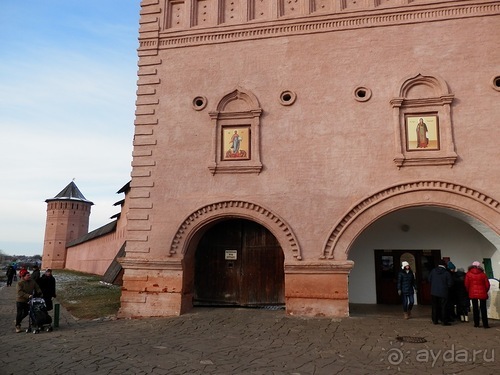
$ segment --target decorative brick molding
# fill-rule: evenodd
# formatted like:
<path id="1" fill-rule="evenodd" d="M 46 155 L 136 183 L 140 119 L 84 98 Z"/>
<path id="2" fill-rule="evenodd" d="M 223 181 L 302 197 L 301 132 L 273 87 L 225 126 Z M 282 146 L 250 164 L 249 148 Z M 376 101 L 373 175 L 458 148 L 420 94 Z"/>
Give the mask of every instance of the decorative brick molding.
<path id="1" fill-rule="evenodd" d="M 209 113 L 212 124 L 212 139 L 211 162 L 208 167 L 212 174 L 221 173 L 244 173 L 259 174 L 263 167 L 260 156 L 260 118 L 263 112 L 256 96 L 252 93 L 240 87 L 238 87 L 224 96 L 219 102 L 217 106 L 217 110 Z M 244 128 L 248 128 L 247 140 L 248 144 L 244 152 L 248 159 L 226 159 L 222 156 L 229 145 L 223 142 L 223 133 L 229 129 L 236 129 L 240 126 Z"/>
<path id="2" fill-rule="evenodd" d="M 315 261 L 317 262 L 312 261 L 296 263 L 285 263 L 285 274 L 289 275 L 292 274 L 308 275 L 309 274 L 349 274 L 352 269 L 354 265 L 354 262 L 350 260 L 340 261 L 329 262 Z"/>
<path id="3" fill-rule="evenodd" d="M 493 15 L 500 13 L 500 3 L 496 1 L 449 1 L 447 2 L 417 4 L 413 3 L 404 5 L 379 8 L 362 7 L 358 9 L 342 8 L 339 11 L 327 14 L 323 13 L 314 13 L 284 18 L 276 17 L 257 22 L 251 19 L 243 20 L 236 24 L 228 24 L 220 23 L 209 27 L 197 28 L 196 22 L 185 22 L 182 27 L 169 29 L 168 14 L 165 4 L 161 5 L 156 2 L 150 3 L 148 8 L 143 4 L 139 53 L 143 51 L 232 42 L 238 41 L 317 33 L 418 23 L 422 22 L 437 21 Z M 161 6 L 163 6 L 163 20 L 160 16 L 162 12 Z"/>
<path id="4" fill-rule="evenodd" d="M 399 184 L 390 187 L 374 194 L 352 207 L 346 215 L 336 224 L 323 249 L 320 259 L 340 259 L 340 254 L 344 254 L 350 249 L 346 246 L 341 249 L 337 249 L 339 241 L 350 226 L 356 221 L 360 229 L 355 233 L 359 234 L 369 223 L 360 223 L 359 217 L 363 214 L 373 209 L 382 202 L 394 200 L 410 193 L 423 192 L 429 193 L 424 198 L 428 201 L 424 201 L 419 205 L 438 205 L 433 199 L 431 194 L 438 192 L 445 192 L 447 199 L 438 204 L 443 207 L 448 207 L 455 210 L 460 209 L 472 216 L 477 210 L 468 210 L 468 201 L 472 200 L 485 208 L 492 213 L 489 222 L 492 225 L 500 223 L 500 202 L 474 189 L 454 183 L 436 180 L 418 181 Z M 405 203 L 393 202 L 389 205 L 392 211 L 409 206 L 415 206 L 414 200 L 407 200 Z M 460 208 L 452 204 L 450 197 L 452 196 L 460 202 Z M 389 212 L 385 209 L 373 216 L 379 217 Z M 486 220 L 486 215 L 479 219 Z M 349 244 L 355 239 L 350 238 Z"/>
<path id="5" fill-rule="evenodd" d="M 442 165 L 453 167 L 458 157 L 455 151 L 452 128 L 453 124 L 451 113 L 451 105 L 455 96 L 449 90 L 446 81 L 440 77 L 435 75 L 416 74 L 405 78 L 400 82 L 396 96 L 390 102 L 393 108 L 394 130 L 396 134 L 395 156 L 394 161 L 398 168 L 410 166 Z M 433 147 L 423 148 L 409 148 L 411 138 L 410 134 L 415 134 L 415 124 L 407 123 L 407 117 L 416 119 L 422 116 L 422 121 L 427 115 L 436 120 L 435 130 L 437 134 L 433 140 Z"/>
<path id="6" fill-rule="evenodd" d="M 300 248 L 297 240 L 293 232 L 283 219 L 269 210 L 259 205 L 250 202 L 229 200 L 215 203 L 204 206 L 189 215 L 180 226 L 171 244 L 169 257 L 179 252 L 184 254 L 193 235 L 204 226 L 212 222 L 229 217 L 237 217 L 252 220 L 264 226 L 271 231 L 281 245 L 286 259 L 290 255 L 297 260 L 302 260 Z"/>
<path id="7" fill-rule="evenodd" d="M 129 269 L 140 270 L 157 271 L 159 272 L 164 270 L 175 271 L 182 271 L 182 265 L 180 261 L 176 260 L 154 260 L 135 258 L 134 259 L 127 257 L 122 257 L 117 259 L 123 268 Z M 137 282 L 138 278 L 136 277 L 132 277 L 128 275 L 124 276 L 125 281 L 131 279 Z M 147 276 L 143 276 L 139 281 L 144 281 L 148 279 Z"/>
<path id="8" fill-rule="evenodd" d="M 154 184 L 156 162 L 153 151 L 157 144 L 156 129 L 159 123 L 159 117 L 157 111 L 159 100 L 158 89 L 160 82 L 158 74 L 158 67 L 161 66 L 162 60 L 155 56 L 142 56 L 139 62 L 137 98 L 136 100 L 134 144 L 130 190 L 129 196 L 130 202 L 127 232 L 127 253 L 148 253 L 150 249 L 148 241 L 151 227 L 148 221 L 152 207 L 151 198 L 149 190 Z"/>

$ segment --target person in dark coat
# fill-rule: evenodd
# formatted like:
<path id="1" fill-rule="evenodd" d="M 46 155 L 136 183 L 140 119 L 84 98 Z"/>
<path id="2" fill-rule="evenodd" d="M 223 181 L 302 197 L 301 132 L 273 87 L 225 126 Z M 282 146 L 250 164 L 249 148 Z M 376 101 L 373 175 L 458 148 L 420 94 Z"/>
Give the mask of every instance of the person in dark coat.
<path id="1" fill-rule="evenodd" d="M 56 283 L 55 279 L 52 274 L 52 269 L 47 269 L 43 275 L 38 279 L 38 285 L 42 291 L 46 306 L 48 311 L 53 310 L 53 305 L 52 298 L 56 298 Z"/>
<path id="2" fill-rule="evenodd" d="M 450 325 L 450 319 L 448 315 L 448 307 L 449 289 L 453 286 L 453 281 L 451 275 L 446 268 L 446 264 L 442 259 L 436 268 L 431 271 L 428 278 L 431 288 L 432 314 L 432 323 L 437 324 L 441 321 L 443 325 Z"/>
<path id="3" fill-rule="evenodd" d="M 15 324 L 15 328 L 17 333 L 21 332 L 21 323 L 24 318 L 29 314 L 29 305 L 28 303 L 31 298 L 43 293 L 37 283 L 33 280 L 31 280 L 31 276 L 29 272 L 22 269 L 20 272 L 20 276 L 21 280 L 18 282 L 16 287 L 17 291 L 16 306 L 17 310 Z"/>
<path id="4" fill-rule="evenodd" d="M 398 293 L 402 298 L 403 304 L 404 318 L 408 320 L 411 316 L 411 312 L 414 304 L 414 293 L 416 290 L 415 277 L 413 272 L 408 262 L 404 261 L 403 260 L 401 270 L 398 275 L 398 280 L 397 285 Z"/>
<path id="5" fill-rule="evenodd" d="M 479 262 L 475 261 L 468 269 L 468 271 L 465 277 L 465 287 L 472 302 L 473 310 L 474 327 L 479 327 L 480 314 L 484 329 L 485 328 L 489 328 L 487 313 L 486 302 L 488 298 L 488 293 L 490 286 L 489 280 Z"/>
<path id="6" fill-rule="evenodd" d="M 459 319 L 463 322 L 469 322 L 468 315 L 470 308 L 470 300 L 467 291 L 465 287 L 465 273 L 463 268 L 457 268 L 456 272 L 452 273 L 453 280 L 453 284 L 452 291 L 454 294 L 456 306 L 456 313 Z"/>
<path id="7" fill-rule="evenodd" d="M 452 322 L 458 319 L 460 319 L 459 318 L 456 307 L 457 305 L 456 294 L 456 290 L 457 284 L 456 286 L 455 279 L 456 267 L 450 259 L 447 263 L 447 268 L 450 273 L 451 276 L 453 281 L 453 285 L 450 289 L 449 291 L 448 304 L 447 302 L 448 308 L 448 316 Z"/>
<path id="8" fill-rule="evenodd" d="M 9 265 L 6 272 L 7 280 L 7 286 L 11 286 L 12 284 L 13 279 L 16 273 L 15 268 L 12 266 L 14 265 Z"/>
<path id="9" fill-rule="evenodd" d="M 31 274 L 31 279 L 37 282 L 40 277 L 40 270 L 38 265 L 34 265 L 33 268 L 33 270 Z"/>

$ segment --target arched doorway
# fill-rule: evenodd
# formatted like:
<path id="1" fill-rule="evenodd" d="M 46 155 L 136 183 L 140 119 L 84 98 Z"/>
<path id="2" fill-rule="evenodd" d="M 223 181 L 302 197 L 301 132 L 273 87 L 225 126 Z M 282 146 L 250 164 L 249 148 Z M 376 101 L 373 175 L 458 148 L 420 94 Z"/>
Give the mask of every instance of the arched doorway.
<path id="1" fill-rule="evenodd" d="M 430 287 L 428 283 L 428 275 L 441 258 L 451 260 L 457 268 L 466 269 L 474 260 L 497 262 L 500 256 L 493 233 L 488 237 L 486 232 L 480 233 L 477 225 L 473 226 L 473 219 L 450 209 L 420 206 L 397 210 L 382 216 L 365 228 L 352 244 L 348 257 L 356 264 L 349 276 L 349 291 L 350 303 L 359 304 L 401 304 L 401 299 L 397 293 L 397 278 L 400 271 L 402 261 L 408 261 L 415 273 L 417 286 L 416 301 L 420 306 L 430 304 Z M 498 268 L 492 270 L 494 278 L 500 276 L 500 272 Z"/>
<path id="2" fill-rule="evenodd" d="M 397 284 L 398 282 L 398 275 L 401 269 L 401 262 L 407 261 L 415 275 L 417 292 L 415 301 L 419 304 L 426 305 L 431 305 L 430 285 L 428 279 L 431 270 L 436 267 L 441 257 L 441 250 L 417 249 L 406 250 L 382 249 L 374 249 L 375 261 L 375 272 L 376 300 L 377 304 L 401 304 L 401 298 L 398 294 Z"/>
<path id="3" fill-rule="evenodd" d="M 195 255 L 194 296 L 193 301 L 194 305 L 225 305 L 242 306 L 281 305 L 285 303 L 284 294 L 284 256 L 281 246 L 273 234 L 260 224 L 244 219 L 232 219 L 218 222 L 208 230 L 199 240 Z"/>

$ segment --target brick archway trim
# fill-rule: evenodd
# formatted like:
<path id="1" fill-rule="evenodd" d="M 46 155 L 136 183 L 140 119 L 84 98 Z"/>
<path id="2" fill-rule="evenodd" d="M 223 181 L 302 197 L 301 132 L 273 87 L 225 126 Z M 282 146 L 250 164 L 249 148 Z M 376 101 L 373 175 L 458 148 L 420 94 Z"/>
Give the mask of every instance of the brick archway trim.
<path id="1" fill-rule="evenodd" d="M 281 244 L 285 257 L 293 256 L 297 260 L 302 260 L 301 251 L 297 239 L 287 223 L 281 217 L 267 209 L 257 204 L 244 201 L 230 200 L 209 204 L 204 206 L 195 211 L 185 219 L 178 229 L 171 244 L 169 257 L 179 252 L 185 254 L 190 240 L 199 229 L 205 225 L 211 222 L 230 217 L 234 218 L 238 217 L 248 219 L 259 223 L 269 229 Z"/>
<path id="2" fill-rule="evenodd" d="M 438 206 L 460 211 L 472 216 L 485 223 L 498 233 L 500 230 L 497 226 L 500 221 L 500 202 L 485 194 L 475 189 L 455 183 L 437 180 L 427 180 L 403 183 L 391 186 L 374 194 L 354 205 L 334 227 L 323 248 L 320 259 L 330 259 L 345 260 L 351 245 L 359 234 L 369 225 L 377 219 L 386 214 L 404 208 L 422 206 Z"/>

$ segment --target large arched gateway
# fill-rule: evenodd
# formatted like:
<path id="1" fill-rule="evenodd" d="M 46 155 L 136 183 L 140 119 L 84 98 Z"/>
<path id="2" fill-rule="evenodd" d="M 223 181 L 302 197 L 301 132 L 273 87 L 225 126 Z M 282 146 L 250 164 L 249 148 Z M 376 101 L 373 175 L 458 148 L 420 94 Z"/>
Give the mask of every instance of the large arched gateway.
<path id="1" fill-rule="evenodd" d="M 200 208 L 188 216 L 179 228 L 170 249 L 170 256 L 182 255 L 183 282 L 182 286 L 183 302 L 182 311 L 188 310 L 194 305 L 236 305 L 240 306 L 285 305 L 285 262 L 301 261 L 300 249 L 295 236 L 285 221 L 269 210 L 257 204 L 241 201 L 225 201 L 211 204 Z"/>
<path id="2" fill-rule="evenodd" d="M 248 220 L 237 219 L 221 220 L 207 230 L 200 240 L 194 255 L 195 259 L 194 291 L 193 304 L 198 305 L 241 306 L 284 305 L 285 301 L 284 284 L 284 258 L 282 249 L 278 242 L 271 232 L 261 225 Z"/>
<path id="3" fill-rule="evenodd" d="M 419 180 L 394 185 L 372 194 L 364 200 L 354 204 L 343 218 L 337 222 L 323 249 L 322 257 L 333 259 L 345 259 L 354 241 L 367 227 L 378 219 L 392 212 L 411 207 L 431 207 L 449 209 L 476 219 L 472 224 L 477 226 L 478 230 L 482 230 L 479 222 L 483 223 L 493 234 L 493 239 L 496 245 L 500 245 L 498 238 L 500 231 L 500 202 L 477 189 L 448 181 L 436 180 Z"/>
<path id="4" fill-rule="evenodd" d="M 465 269 L 475 260 L 481 261 L 490 277 L 494 276 L 494 270 L 500 259 L 500 243 L 498 217 L 499 202 L 475 189 L 443 181 L 416 181 L 389 187 L 356 204 L 336 227 L 329 238 L 325 250 L 333 259 L 347 256 L 355 265 L 349 277 L 349 301 L 356 303 L 379 303 L 386 304 L 401 303 L 397 293 L 396 280 L 401 261 L 408 261 L 417 275 L 417 302 L 421 304 L 430 304 L 430 287 L 427 280 L 428 273 L 442 258 L 452 260 L 456 266 Z"/>
<path id="5" fill-rule="evenodd" d="M 354 241 L 349 251 L 349 258 L 355 265 L 349 276 L 349 302 L 357 304 L 401 304 L 401 300 L 397 293 L 397 277 L 400 270 L 402 261 L 408 261 L 416 275 L 417 291 L 415 295 L 416 302 L 423 305 L 430 304 L 430 286 L 428 282 L 428 274 L 438 263 L 439 259 L 451 260 L 456 267 L 465 270 L 475 260 L 482 262 L 488 275 L 495 274 L 493 264 L 498 262 L 500 254 L 497 244 L 499 237 L 489 228 L 472 217 L 451 209 L 428 206 L 419 206 L 399 209 L 379 218 L 365 229 Z"/>

